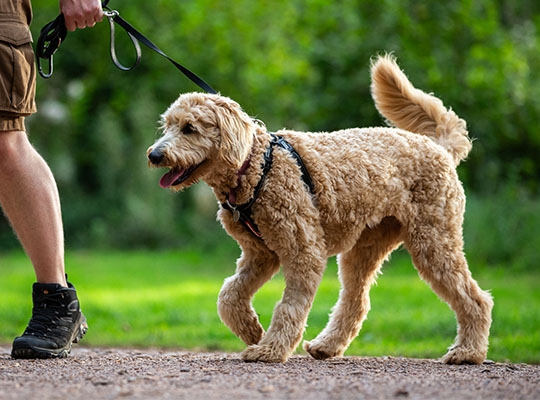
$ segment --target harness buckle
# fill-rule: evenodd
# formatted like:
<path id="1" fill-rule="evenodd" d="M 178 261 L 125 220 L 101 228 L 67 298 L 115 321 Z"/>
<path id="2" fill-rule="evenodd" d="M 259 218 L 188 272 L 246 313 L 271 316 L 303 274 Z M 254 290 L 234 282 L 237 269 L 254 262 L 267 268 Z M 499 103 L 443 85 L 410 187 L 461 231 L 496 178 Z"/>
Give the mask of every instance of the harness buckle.
<path id="1" fill-rule="evenodd" d="M 240 211 L 238 210 L 236 205 L 232 205 L 228 198 L 226 201 L 226 204 L 229 208 L 233 215 L 233 220 L 234 222 L 238 222 L 240 219 Z"/>

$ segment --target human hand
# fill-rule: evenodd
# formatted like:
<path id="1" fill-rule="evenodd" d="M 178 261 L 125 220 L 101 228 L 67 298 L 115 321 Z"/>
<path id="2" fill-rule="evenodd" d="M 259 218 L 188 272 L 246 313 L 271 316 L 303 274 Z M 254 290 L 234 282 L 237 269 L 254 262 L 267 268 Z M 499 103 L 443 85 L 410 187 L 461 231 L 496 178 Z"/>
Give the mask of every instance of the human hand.
<path id="1" fill-rule="evenodd" d="M 60 11 L 64 16 L 66 28 L 70 31 L 73 31 L 77 29 L 83 29 L 87 27 L 93 27 L 96 22 L 100 22 L 103 18 L 103 12 L 100 0 L 59 0 Z"/>

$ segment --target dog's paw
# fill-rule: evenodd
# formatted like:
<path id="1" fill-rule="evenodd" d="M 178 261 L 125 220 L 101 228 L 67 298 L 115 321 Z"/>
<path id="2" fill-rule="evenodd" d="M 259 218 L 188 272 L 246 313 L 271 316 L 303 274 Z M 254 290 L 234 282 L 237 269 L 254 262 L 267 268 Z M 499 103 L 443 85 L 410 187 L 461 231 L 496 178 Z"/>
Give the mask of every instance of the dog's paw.
<path id="1" fill-rule="evenodd" d="M 260 324 L 254 324 L 247 326 L 243 326 L 242 329 L 235 332 L 240 339 L 244 341 L 245 344 L 249 345 L 253 345 L 257 344 L 261 341 L 264 336 L 265 332 Z"/>
<path id="2" fill-rule="evenodd" d="M 453 364 L 457 365 L 466 364 L 482 364 L 486 358 L 487 351 L 479 351 L 474 349 L 468 348 L 461 346 L 456 346 L 450 348 L 446 355 L 441 358 L 440 361 L 447 364 Z"/>
<path id="3" fill-rule="evenodd" d="M 303 344 L 303 349 L 313 357 L 313 358 L 322 360 L 330 358 L 341 355 L 340 352 L 333 348 L 327 346 L 323 343 L 318 343 L 315 341 L 310 342 L 305 340 Z"/>
<path id="4" fill-rule="evenodd" d="M 254 362 L 259 361 L 271 363 L 282 363 L 287 361 L 289 355 L 285 352 L 278 350 L 272 346 L 266 345 L 251 345 L 244 350 L 241 355 L 243 360 L 247 362 Z"/>

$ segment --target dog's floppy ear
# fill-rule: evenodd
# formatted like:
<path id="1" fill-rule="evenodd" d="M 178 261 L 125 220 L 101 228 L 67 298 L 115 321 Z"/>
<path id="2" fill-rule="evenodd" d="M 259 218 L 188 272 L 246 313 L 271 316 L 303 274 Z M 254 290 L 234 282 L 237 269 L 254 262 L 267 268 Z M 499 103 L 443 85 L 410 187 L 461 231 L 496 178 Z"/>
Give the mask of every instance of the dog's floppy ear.
<path id="1" fill-rule="evenodd" d="M 253 142 L 254 128 L 254 124 L 252 120 L 241 108 L 236 102 L 228 99 L 222 99 L 218 104 L 216 115 L 218 124 L 221 134 L 221 143 L 219 151 L 220 158 L 232 166 L 240 168 L 249 155 Z"/>

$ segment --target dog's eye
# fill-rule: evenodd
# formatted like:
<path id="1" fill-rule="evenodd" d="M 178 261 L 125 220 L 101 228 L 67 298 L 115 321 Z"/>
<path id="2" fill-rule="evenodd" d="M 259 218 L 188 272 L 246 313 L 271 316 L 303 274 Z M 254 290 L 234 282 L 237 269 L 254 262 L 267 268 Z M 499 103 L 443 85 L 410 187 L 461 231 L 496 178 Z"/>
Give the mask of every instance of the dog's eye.
<path id="1" fill-rule="evenodd" d="M 192 124 L 188 123 L 181 129 L 181 132 L 186 135 L 192 134 L 196 132 L 196 131 Z"/>

